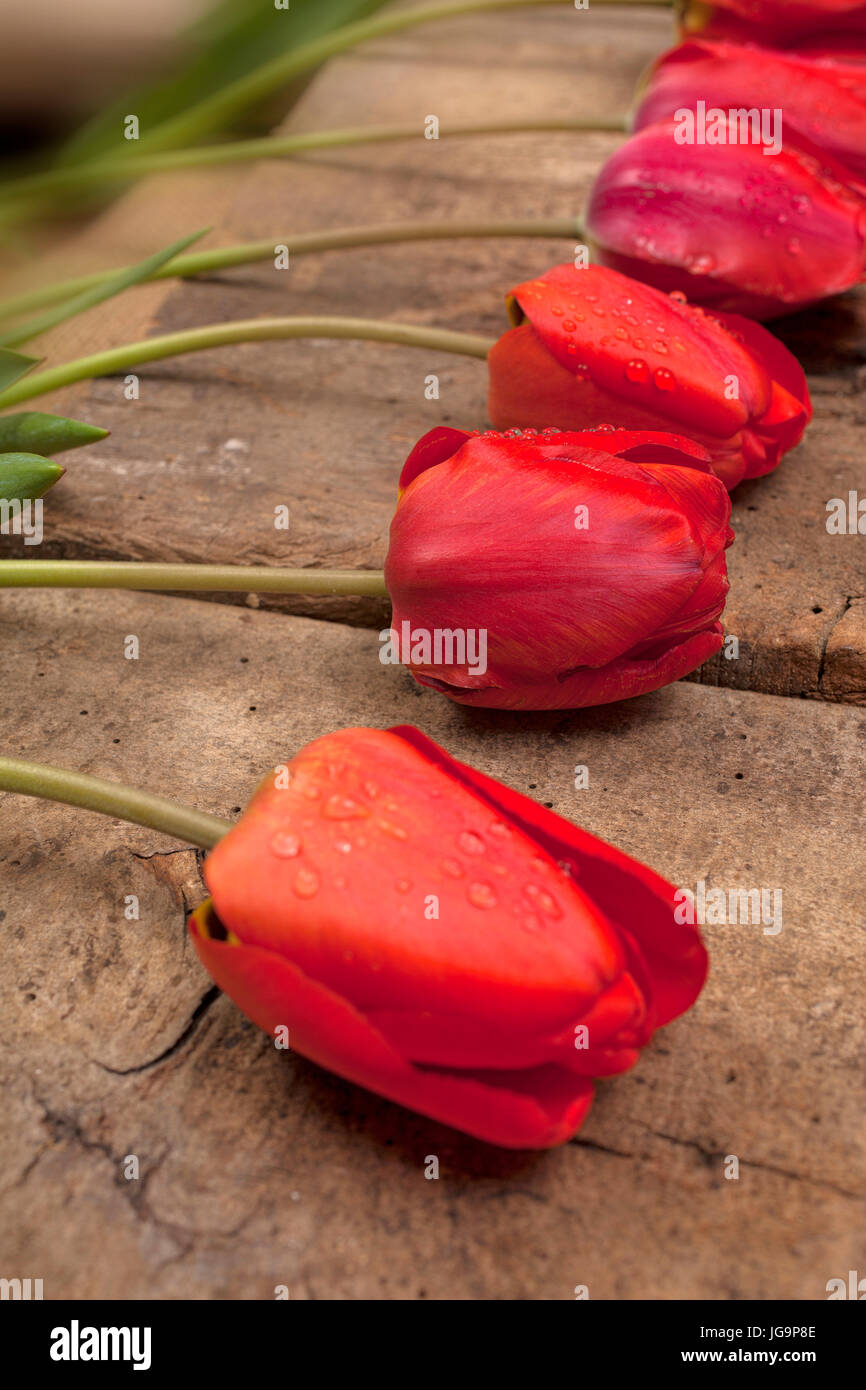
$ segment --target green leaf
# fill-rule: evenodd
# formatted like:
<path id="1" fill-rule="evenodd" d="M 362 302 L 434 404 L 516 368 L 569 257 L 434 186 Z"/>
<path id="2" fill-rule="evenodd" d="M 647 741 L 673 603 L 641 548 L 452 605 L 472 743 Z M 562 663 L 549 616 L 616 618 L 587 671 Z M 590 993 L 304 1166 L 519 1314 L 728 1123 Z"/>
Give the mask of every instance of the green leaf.
<path id="1" fill-rule="evenodd" d="M 130 287 L 146 279 L 190 245 L 205 235 L 209 227 L 177 241 L 167 248 L 124 270 L 67 301 L 0 335 L 0 347 L 15 346 L 46 331 L 59 323 L 103 302 Z"/>
<path id="2" fill-rule="evenodd" d="M 55 484 L 65 471 L 62 466 L 36 454 L 21 452 L 0 453 L 0 501 L 20 501 L 39 498 Z"/>
<path id="3" fill-rule="evenodd" d="M 159 134 L 160 128 L 281 54 L 315 40 L 344 25 L 366 17 L 382 8 L 385 0 L 291 0 L 291 9 L 276 11 L 271 0 L 220 0 L 183 35 L 182 58 L 166 77 L 135 91 L 127 91 L 118 101 L 81 128 L 60 153 L 56 167 L 70 166 L 115 153 L 125 114 L 132 112 L 139 117 L 141 138 L 136 150 L 148 148 L 151 135 Z M 312 75 L 307 74 L 281 91 L 275 105 L 267 103 L 230 124 L 246 132 L 266 133 L 298 97 Z"/>
<path id="4" fill-rule="evenodd" d="M 110 431 L 75 420 L 39 412 L 31 411 L 0 417 L 0 453 L 21 451 L 50 456 L 71 449 L 97 442 L 107 436 Z"/>
<path id="5" fill-rule="evenodd" d="M 22 355 L 0 346 L 0 391 L 4 390 L 39 363 L 41 359 Z"/>

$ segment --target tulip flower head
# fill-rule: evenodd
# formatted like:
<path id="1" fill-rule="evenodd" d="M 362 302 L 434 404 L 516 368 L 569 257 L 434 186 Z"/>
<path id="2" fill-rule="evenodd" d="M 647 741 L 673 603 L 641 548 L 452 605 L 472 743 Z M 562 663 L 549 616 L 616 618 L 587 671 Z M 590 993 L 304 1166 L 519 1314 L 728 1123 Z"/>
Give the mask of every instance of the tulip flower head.
<path id="1" fill-rule="evenodd" d="M 809 144 L 851 171 L 855 182 L 866 177 L 866 96 L 859 85 L 866 76 L 862 67 L 847 71 L 847 81 L 840 81 L 839 69 L 803 55 L 730 42 L 693 40 L 669 51 L 653 65 L 633 121 L 634 129 L 674 122 L 679 113 L 711 110 L 757 112 L 766 124 L 765 113 L 780 113 L 774 124 L 781 127 L 785 139 Z"/>
<path id="2" fill-rule="evenodd" d="M 731 541 L 729 497 L 700 446 L 680 436 L 606 428 L 578 432 L 519 430 L 471 435 L 457 430 L 434 430 L 419 442 L 403 469 L 401 495 L 392 523 L 384 576 L 393 603 L 392 635 L 403 642 L 402 658 L 417 680 L 463 704 L 514 709 L 572 708 L 605 703 L 653 691 L 695 669 L 723 645 L 720 617 L 728 587 L 724 551 Z M 485 670 L 453 653 L 459 635 L 484 631 Z M 434 660 L 416 634 L 449 634 L 451 651 Z"/>
<path id="3" fill-rule="evenodd" d="M 817 149 L 785 138 L 778 153 L 767 155 L 764 139 L 746 139 L 741 119 L 731 109 L 718 108 L 725 119 L 705 122 L 693 135 L 679 120 L 646 126 L 625 142 L 601 168 L 591 192 L 586 225 L 601 262 L 667 291 L 679 290 L 701 305 L 762 319 L 778 317 L 854 287 L 863 279 L 866 266 L 866 202 L 862 183 L 853 185 L 854 173 Z M 758 94 L 749 107 L 759 106 Z"/>
<path id="4" fill-rule="evenodd" d="M 506 303 L 514 326 L 489 351 L 489 415 L 496 428 L 558 426 L 565 430 L 582 430 L 610 418 L 626 430 L 662 430 L 685 435 L 706 447 L 715 470 L 730 489 L 744 479 L 770 472 L 800 439 L 812 413 L 805 376 L 795 357 L 766 329 L 737 315 L 710 313 L 688 303 L 680 291 L 667 294 L 603 266 L 576 267 L 566 263 L 512 290 Z"/>
<path id="5" fill-rule="evenodd" d="M 190 933 L 200 960 L 218 984 L 272 1038 L 287 1030 L 290 1048 L 357 1084 L 491 1143 L 514 1148 L 543 1148 L 567 1141 L 582 1124 L 593 1098 L 593 1080 L 632 1067 L 654 1031 L 691 1007 L 704 984 L 708 960 L 697 929 L 676 921 L 674 887 L 646 867 L 503 785 L 454 760 L 414 728 L 380 729 L 347 729 L 316 740 L 258 789 L 244 815 L 205 861 L 205 877 L 212 896 L 190 919 Z"/>
<path id="6" fill-rule="evenodd" d="M 849 34 L 866 33 L 866 4 L 861 0 L 676 0 L 676 6 L 684 35 L 703 34 L 765 44 L 830 33 Z"/>

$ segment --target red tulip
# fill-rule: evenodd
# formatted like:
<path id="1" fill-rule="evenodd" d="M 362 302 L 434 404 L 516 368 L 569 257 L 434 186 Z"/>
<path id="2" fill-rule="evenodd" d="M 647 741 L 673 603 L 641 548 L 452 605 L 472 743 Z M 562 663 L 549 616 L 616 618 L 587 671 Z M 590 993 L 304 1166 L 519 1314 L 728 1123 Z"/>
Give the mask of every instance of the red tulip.
<path id="1" fill-rule="evenodd" d="M 676 0 L 684 35 L 699 33 L 715 37 L 728 37 L 770 44 L 780 42 L 784 44 L 807 35 L 822 35 L 836 32 L 847 35 L 866 33 L 866 4 L 861 0 L 710 0 Z"/>
<path id="2" fill-rule="evenodd" d="M 809 142 L 862 178 L 866 175 L 866 97 L 839 79 L 831 66 L 800 55 L 733 43 L 694 40 L 669 51 L 654 66 L 634 120 L 635 129 L 673 121 L 677 112 L 697 109 L 702 102 L 705 109 L 779 111 L 785 138 Z M 855 70 L 862 81 L 863 69 Z"/>
<path id="3" fill-rule="evenodd" d="M 244 815 L 206 860 L 205 875 L 212 897 L 190 919 L 190 932 L 200 959 L 217 983 L 253 1021 L 270 1033 L 287 1027 L 289 1047 L 353 1082 L 489 1142 L 513 1148 L 542 1148 L 566 1141 L 583 1122 L 593 1097 L 592 1079 L 631 1068 L 652 1032 L 692 1006 L 704 983 L 708 961 L 697 930 L 675 920 L 673 886 L 641 864 L 521 795 L 456 761 L 413 728 L 379 731 L 357 727 L 309 743 L 290 763 L 288 787 L 269 778 L 258 790 Z"/>
<path id="4" fill-rule="evenodd" d="M 866 264 L 866 202 L 851 186 L 853 174 L 829 158 L 786 141 L 780 153 L 768 156 L 760 143 L 739 143 L 739 123 L 727 119 L 721 131 L 728 143 L 681 143 L 685 128 L 677 123 L 648 126 L 626 141 L 602 167 L 592 191 L 586 224 L 603 263 L 668 290 L 679 289 L 702 304 L 759 318 L 773 318 L 854 287 L 863 277 Z"/>
<path id="5" fill-rule="evenodd" d="M 400 481 L 404 488 L 392 524 L 385 574 L 393 606 L 391 635 L 395 651 L 420 683 L 439 689 L 460 703 L 484 707 L 527 709 L 572 708 L 606 703 L 652 691 L 692 671 L 722 646 L 720 616 L 728 587 L 724 551 L 731 540 L 729 497 L 698 444 L 674 435 L 603 428 L 593 431 L 470 435 L 456 430 L 432 430 L 410 455 Z M 456 633 L 471 656 L 455 651 L 457 639 L 434 646 L 435 634 Z"/>
<path id="6" fill-rule="evenodd" d="M 507 303 L 514 324 L 489 353 L 490 389 L 488 411 L 497 428 L 555 425 L 568 430 L 587 428 L 608 417 L 625 429 L 677 431 L 701 443 L 709 452 L 714 469 L 728 487 L 775 469 L 783 454 L 798 443 L 812 414 L 806 379 L 798 363 L 777 339 L 756 323 L 733 315 L 714 316 L 684 302 L 683 295 L 667 295 L 606 268 L 562 265 L 512 291 Z"/>

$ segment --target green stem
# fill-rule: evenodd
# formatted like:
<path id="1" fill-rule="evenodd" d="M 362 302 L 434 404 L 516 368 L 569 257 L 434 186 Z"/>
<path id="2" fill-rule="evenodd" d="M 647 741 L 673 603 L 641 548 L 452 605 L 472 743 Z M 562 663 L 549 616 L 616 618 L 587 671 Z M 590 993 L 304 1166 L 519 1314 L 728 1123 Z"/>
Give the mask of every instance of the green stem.
<path id="1" fill-rule="evenodd" d="M 264 566 L 227 566 L 189 563 L 163 563 L 111 561 L 13 559 L 0 562 L 0 588 L 46 587 L 186 591 L 262 592 L 371 597 L 387 596 L 383 572 L 375 570 L 333 570 L 314 568 L 275 568 Z"/>
<path id="2" fill-rule="evenodd" d="M 406 125 L 356 127 L 261 138 L 140 155 L 132 142 L 124 156 L 100 160 L 78 166 L 55 168 L 8 182 L 0 187 L 4 200 L 40 198 L 60 193 L 79 193 L 109 183 L 161 173 L 264 159 L 286 158 L 302 152 L 423 138 L 423 128 L 417 122 Z M 626 119 L 620 116 L 611 118 L 524 120 L 462 125 L 439 129 L 439 141 L 453 137 L 544 132 L 600 132 L 623 133 L 626 129 Z"/>
<path id="3" fill-rule="evenodd" d="M 23 795 L 43 798 L 77 806 L 157 830 L 205 849 L 211 849 L 232 827 L 232 822 L 139 790 L 110 781 L 43 764 L 0 757 L 0 790 Z"/>
<path id="4" fill-rule="evenodd" d="M 308 338 L 371 340 L 485 358 L 494 340 L 461 332 L 375 320 L 334 317 L 289 317 L 246 320 L 204 326 L 126 344 L 25 376 L 0 395 L 0 410 L 78 381 L 119 372 L 147 362 L 236 343 L 277 339 Z"/>
<path id="5" fill-rule="evenodd" d="M 576 218 L 492 221 L 483 218 L 466 221 L 424 221 L 372 224 L 271 238 L 177 256 L 148 278 L 152 280 L 208 274 L 241 265 L 273 259 L 276 246 L 286 246 L 291 256 L 368 246 L 430 240 L 497 237 L 580 238 L 584 233 Z M 113 269 L 83 275 L 14 296 L 0 302 L 0 322 L 78 295 L 123 272 Z"/>
<path id="6" fill-rule="evenodd" d="M 573 4 L 573 0 L 449 0 L 449 3 L 431 5 L 377 16 L 352 23 L 270 61 L 187 110 L 162 124 L 142 142 L 151 150 L 178 148 L 189 144 L 216 129 L 225 128 L 241 112 L 259 104 L 288 83 L 331 58 L 364 42 L 383 38 L 422 24 L 479 13 L 548 4 Z M 638 0 L 638 4 L 669 8 L 671 0 Z M 634 0 L 592 0 L 593 5 L 634 4 Z"/>

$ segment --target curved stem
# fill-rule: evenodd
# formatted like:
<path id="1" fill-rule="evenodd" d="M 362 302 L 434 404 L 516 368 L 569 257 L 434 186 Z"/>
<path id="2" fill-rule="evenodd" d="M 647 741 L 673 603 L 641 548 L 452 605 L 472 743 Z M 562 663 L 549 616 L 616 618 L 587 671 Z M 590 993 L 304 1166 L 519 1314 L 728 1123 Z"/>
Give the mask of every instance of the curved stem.
<path id="1" fill-rule="evenodd" d="M 92 163 L 55 168 L 7 182 L 0 187 L 4 200 L 42 198 L 56 194 L 80 193 L 105 184 L 161 173 L 264 159 L 287 158 L 299 153 L 326 149 L 424 138 L 423 126 L 416 122 L 411 124 L 346 128 L 315 132 L 303 132 L 146 154 L 138 153 L 133 142 L 124 156 L 97 160 Z M 437 143 L 452 137 L 524 133 L 577 132 L 623 133 L 627 129 L 625 116 L 580 119 L 553 118 L 534 121 L 518 120 L 440 127 Z"/>
<path id="2" fill-rule="evenodd" d="M 147 279 L 153 280 L 193 276 L 266 260 L 273 260 L 276 246 L 285 246 L 292 256 L 377 245 L 432 240 L 499 237 L 578 238 L 584 235 L 579 220 L 570 218 L 490 220 L 484 218 L 465 221 L 416 221 L 370 224 L 271 238 L 177 256 Z M 128 267 L 90 273 L 20 294 L 0 302 L 0 320 L 6 320 L 80 294 L 123 272 Z"/>
<path id="3" fill-rule="evenodd" d="M 23 795 L 43 798 L 77 806 L 157 830 L 205 849 L 211 849 L 232 827 L 232 822 L 143 791 L 102 779 L 39 763 L 0 757 L 0 790 Z"/>
<path id="4" fill-rule="evenodd" d="M 331 58 L 367 41 L 383 38 L 420 25 L 476 13 L 563 3 L 573 5 L 573 0 L 449 0 L 449 2 L 379 15 L 349 24 L 322 37 L 279 56 L 159 126 L 143 143 L 151 150 L 178 148 L 228 124 L 236 115 L 267 98 L 286 84 Z M 593 5 L 634 5 L 670 8 L 671 0 L 592 0 Z M 577 12 L 574 21 L 581 22 Z"/>
<path id="5" fill-rule="evenodd" d="M 149 562 L 15 559 L 0 562 L 0 588 L 21 587 L 99 588 L 139 590 L 257 592 L 383 597 L 388 595 L 382 570 L 333 570 L 313 568 L 283 568 L 263 566 L 228 566 L 188 563 L 153 563 Z"/>
<path id="6" fill-rule="evenodd" d="M 130 343 L 25 376 L 0 395 L 0 410 L 78 381 L 119 372 L 147 362 L 236 343 L 277 339 L 308 338 L 371 340 L 485 358 L 494 341 L 462 332 L 394 323 L 389 321 L 332 317 L 288 317 L 245 320 L 205 326 Z"/>

